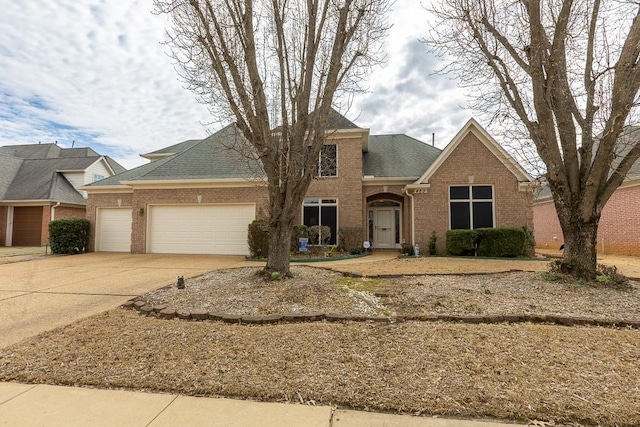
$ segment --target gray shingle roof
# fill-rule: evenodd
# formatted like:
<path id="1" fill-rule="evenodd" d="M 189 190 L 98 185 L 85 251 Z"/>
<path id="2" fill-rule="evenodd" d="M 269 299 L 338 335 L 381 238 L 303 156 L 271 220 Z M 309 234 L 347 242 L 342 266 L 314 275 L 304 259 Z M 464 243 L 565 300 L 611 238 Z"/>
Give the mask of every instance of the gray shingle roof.
<path id="1" fill-rule="evenodd" d="M 90 148 L 62 148 L 54 144 L 33 144 L 29 145 L 16 145 L 0 147 L 0 200 L 11 201 L 34 200 L 49 200 L 77 204 L 87 204 L 82 196 L 64 176 L 60 171 L 83 171 L 103 157 Z M 126 170 L 111 158 L 104 156 L 107 162 L 116 173 Z"/>
<path id="2" fill-rule="evenodd" d="M 250 145 L 244 138 L 235 125 L 229 125 L 213 135 L 189 145 L 189 147 L 175 154 L 91 184 L 87 187 L 94 187 L 118 185 L 122 182 L 131 181 L 173 180 L 192 179 L 242 179 L 263 176 L 262 167 L 258 160 L 249 158 L 232 147 L 244 147 L 248 153 L 252 152 Z"/>
<path id="3" fill-rule="evenodd" d="M 379 177 L 420 177 L 437 158 L 442 150 L 403 134 L 393 135 L 373 135 L 369 137 L 369 150 L 363 154 L 363 175 Z"/>
<path id="4" fill-rule="evenodd" d="M 94 163 L 97 159 L 93 157 L 88 158 L 36 159 L 24 159 L 3 197 L 4 200 L 55 200 L 63 202 L 84 203 L 84 199 L 58 171 L 82 170 Z M 56 194 L 63 195 L 65 199 L 59 199 L 52 196 Z M 69 190 L 68 185 L 72 188 L 74 194 Z M 60 185 L 64 188 L 56 188 Z"/>
<path id="5" fill-rule="evenodd" d="M 194 145 L 202 141 L 203 140 L 187 140 L 182 142 L 142 155 L 142 157 L 158 155 L 172 154 L 176 154 L 190 148 Z"/>

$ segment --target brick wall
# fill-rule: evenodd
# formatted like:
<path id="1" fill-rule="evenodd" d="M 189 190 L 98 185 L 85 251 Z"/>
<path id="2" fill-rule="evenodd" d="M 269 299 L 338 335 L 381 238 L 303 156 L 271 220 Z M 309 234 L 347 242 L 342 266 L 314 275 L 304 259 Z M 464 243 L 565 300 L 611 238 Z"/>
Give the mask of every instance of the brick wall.
<path id="1" fill-rule="evenodd" d="M 609 200 L 602 212 L 598 232 L 598 253 L 605 254 L 616 254 L 640 256 L 640 185 L 618 188 Z M 553 202 L 549 201 L 535 203 L 533 210 L 534 214 L 534 227 L 537 247 L 541 249 L 552 249 L 557 250 L 564 240 Z M 552 239 L 555 235 L 557 240 Z"/>
<path id="2" fill-rule="evenodd" d="M 345 138 L 343 139 L 332 139 L 326 143 L 338 144 L 337 158 L 338 176 L 334 177 L 324 177 L 313 180 L 305 197 L 332 198 L 338 199 L 338 227 L 363 227 L 362 200 L 362 140 L 358 138 Z M 300 217 L 299 222 L 302 222 Z"/>
<path id="3" fill-rule="evenodd" d="M 146 253 L 146 234 L 148 209 L 149 205 L 166 204 L 198 204 L 198 195 L 201 195 L 201 204 L 222 203 L 244 203 L 248 202 L 256 204 L 256 215 L 259 216 L 261 211 L 266 213 L 268 209 L 268 193 L 266 187 L 251 187 L 247 188 L 206 188 L 200 189 L 196 188 L 153 190 L 135 190 L 132 199 L 133 214 L 132 223 L 132 242 L 131 247 L 132 253 Z M 144 214 L 139 214 L 141 209 Z"/>
<path id="4" fill-rule="evenodd" d="M 429 181 L 430 187 L 425 194 L 415 194 L 415 232 L 416 242 L 422 247 L 427 247 L 432 231 L 436 231 L 438 253 L 445 253 L 446 232 L 449 228 L 449 185 L 493 185 L 494 197 L 495 227 L 527 227 L 533 230 L 532 193 L 519 191 L 517 179 L 474 134 L 469 133 L 438 169 Z"/>

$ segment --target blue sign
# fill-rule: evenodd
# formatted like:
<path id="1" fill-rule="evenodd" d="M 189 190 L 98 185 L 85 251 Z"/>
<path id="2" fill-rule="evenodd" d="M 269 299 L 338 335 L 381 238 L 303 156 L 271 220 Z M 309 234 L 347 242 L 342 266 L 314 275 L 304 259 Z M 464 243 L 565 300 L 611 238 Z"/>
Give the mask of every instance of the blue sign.
<path id="1" fill-rule="evenodd" d="M 301 238 L 303 237 L 299 238 L 298 247 L 299 252 L 307 252 L 308 250 L 308 243 L 309 239 L 307 238 Z"/>

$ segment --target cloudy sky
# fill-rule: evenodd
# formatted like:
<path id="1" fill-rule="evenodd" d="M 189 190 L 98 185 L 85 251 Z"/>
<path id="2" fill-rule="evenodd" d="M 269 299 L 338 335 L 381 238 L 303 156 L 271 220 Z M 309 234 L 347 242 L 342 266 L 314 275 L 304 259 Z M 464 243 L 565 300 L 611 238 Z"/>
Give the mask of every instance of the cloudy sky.
<path id="1" fill-rule="evenodd" d="M 100 153 L 109 155 L 128 168 L 144 163 L 139 154 L 156 150 L 187 139 L 204 137 L 216 129 L 205 125 L 212 121 L 206 108 L 197 102 L 194 95 L 183 87 L 163 45 L 167 17 L 152 14 L 152 0 L 107 1 L 103 0 L 22 0 L 0 0 L 0 145 L 58 142 L 62 146 L 90 146 Z M 471 116 L 471 112 L 463 108 L 465 101 L 454 81 L 442 76 L 432 76 L 438 62 L 417 39 L 426 34 L 428 16 L 417 0 L 398 0 L 389 18 L 393 24 L 386 46 L 387 62 L 371 76 L 368 94 L 358 95 L 347 117 L 362 127 L 370 128 L 372 134 L 404 133 L 430 143 L 432 133 L 436 133 L 436 145 L 442 148 Z"/>

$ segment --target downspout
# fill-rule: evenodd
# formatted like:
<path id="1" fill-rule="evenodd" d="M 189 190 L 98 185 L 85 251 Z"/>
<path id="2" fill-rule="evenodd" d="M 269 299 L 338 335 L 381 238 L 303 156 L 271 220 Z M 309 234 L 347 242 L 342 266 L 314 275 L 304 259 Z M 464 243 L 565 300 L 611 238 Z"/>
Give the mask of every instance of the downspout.
<path id="1" fill-rule="evenodd" d="M 415 211 L 414 194 L 411 193 L 409 189 L 407 189 L 407 194 L 409 197 L 411 201 L 411 246 L 413 247 L 415 244 Z"/>
<path id="2" fill-rule="evenodd" d="M 59 207 L 61 203 L 62 202 L 57 202 L 56 204 L 51 207 L 50 221 L 56 220 L 55 219 L 55 208 Z"/>

